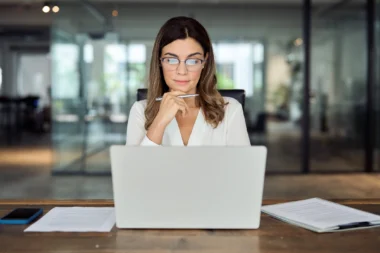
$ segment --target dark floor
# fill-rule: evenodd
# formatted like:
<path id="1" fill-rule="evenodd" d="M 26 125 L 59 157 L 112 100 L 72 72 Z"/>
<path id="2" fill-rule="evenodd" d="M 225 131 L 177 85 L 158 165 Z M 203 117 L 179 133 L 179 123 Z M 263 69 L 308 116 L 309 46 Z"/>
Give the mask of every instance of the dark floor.
<path id="1" fill-rule="evenodd" d="M 312 137 L 311 170 L 315 172 L 338 171 L 337 174 L 313 174 L 308 175 L 283 173 L 300 172 L 300 133 L 289 125 L 273 124 L 269 126 L 270 132 L 267 137 L 253 136 L 253 140 L 258 144 L 265 142 L 269 149 L 267 172 L 276 172 L 266 176 L 264 194 L 264 198 L 281 199 L 318 197 L 325 198 L 380 198 L 380 174 L 363 174 L 363 150 L 348 143 L 315 134 Z M 61 163 L 67 166 L 59 167 L 69 171 L 80 170 L 83 163 L 74 163 L 69 166 L 61 161 L 73 161 L 80 156 L 82 149 L 81 143 L 75 146 L 56 146 L 52 145 L 50 134 L 27 133 L 14 139 L 0 138 L 0 198 L 13 199 L 27 198 L 32 199 L 112 199 L 112 193 L 111 176 L 92 176 L 52 175 L 52 167 L 57 168 Z M 100 172 L 109 172 L 109 158 L 107 146 L 101 147 L 86 158 L 84 170 L 89 173 Z"/>
<path id="2" fill-rule="evenodd" d="M 109 145 L 124 143 L 125 136 L 120 128 L 116 133 L 112 131 L 108 133 L 102 132 L 101 126 L 93 125 L 89 130 L 87 141 L 83 141 L 83 136 L 74 129 L 70 132 L 64 132 L 54 136 L 56 140 L 52 143 L 50 134 L 25 133 L 14 138 L 9 142 L 8 137 L 0 134 L 0 164 L 18 164 L 29 159 L 38 159 L 38 163 L 51 164 L 57 169 L 64 170 L 75 170 L 72 163 L 80 158 L 83 151 L 87 152 L 85 163 L 86 171 L 109 171 L 109 162 L 108 149 Z M 310 171 L 315 172 L 363 172 L 365 163 L 363 142 L 357 140 L 331 133 L 327 134 L 311 131 L 310 148 Z M 252 145 L 266 145 L 268 149 L 267 172 L 287 173 L 291 172 L 296 173 L 301 171 L 301 158 L 302 154 L 301 131 L 291 123 L 283 122 L 269 122 L 267 135 L 250 133 Z M 380 151 L 375 149 L 375 170 L 380 172 Z M 24 152 L 23 148 L 28 148 L 29 152 Z"/>
<path id="3" fill-rule="evenodd" d="M 0 182 L 1 188 L 0 195 L 0 199 L 112 199 L 112 184 L 110 176 L 53 176 L 47 171 L 23 171 L 13 167 L 12 170 L 5 169 L 1 169 L 0 174 Z M 265 181 L 264 194 L 264 198 L 268 199 L 298 199 L 314 197 L 339 199 L 372 198 L 380 198 L 380 174 L 374 174 L 370 175 L 361 173 L 359 174 L 315 175 L 267 175 Z"/>

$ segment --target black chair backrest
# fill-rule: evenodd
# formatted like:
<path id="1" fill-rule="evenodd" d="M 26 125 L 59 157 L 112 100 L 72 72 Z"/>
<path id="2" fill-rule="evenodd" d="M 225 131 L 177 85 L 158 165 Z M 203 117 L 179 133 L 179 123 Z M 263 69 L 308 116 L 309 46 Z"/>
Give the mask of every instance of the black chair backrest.
<path id="1" fill-rule="evenodd" d="M 219 90 L 218 90 L 222 96 L 227 97 L 231 97 L 235 99 L 241 103 L 244 110 L 245 102 L 245 90 L 243 89 L 221 89 Z M 147 89 L 145 88 L 143 89 L 138 89 L 137 92 L 137 99 L 138 101 L 143 100 L 147 98 Z"/>

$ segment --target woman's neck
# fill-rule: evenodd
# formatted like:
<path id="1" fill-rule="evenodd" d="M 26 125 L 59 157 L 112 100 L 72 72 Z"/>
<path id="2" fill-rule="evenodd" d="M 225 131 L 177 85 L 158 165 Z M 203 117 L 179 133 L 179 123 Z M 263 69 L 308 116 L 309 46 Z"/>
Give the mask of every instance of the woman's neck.
<path id="1" fill-rule="evenodd" d="M 196 101 L 196 97 L 188 97 L 190 98 L 185 98 L 184 100 L 186 104 L 187 104 L 189 108 L 196 108 L 198 107 Z"/>

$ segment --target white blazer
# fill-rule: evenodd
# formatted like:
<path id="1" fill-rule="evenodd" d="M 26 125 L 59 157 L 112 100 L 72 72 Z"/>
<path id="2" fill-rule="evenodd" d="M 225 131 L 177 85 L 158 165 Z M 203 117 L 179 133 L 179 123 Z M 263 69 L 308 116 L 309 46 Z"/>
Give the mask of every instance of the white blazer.
<path id="1" fill-rule="evenodd" d="M 225 116 L 222 122 L 214 129 L 211 125 L 207 123 L 201 110 L 200 109 L 187 145 L 188 146 L 211 146 L 215 145 L 222 146 L 250 146 L 250 141 L 241 104 L 235 99 L 227 97 L 224 97 L 225 101 L 227 102 Z M 131 109 L 127 126 L 126 145 L 157 146 L 157 144 L 149 140 L 149 139 L 146 135 L 146 131 L 144 127 L 145 121 L 145 117 L 144 113 L 147 102 L 145 99 L 134 103 Z M 163 135 L 162 146 L 184 146 L 178 125 L 175 117 L 167 126 Z"/>

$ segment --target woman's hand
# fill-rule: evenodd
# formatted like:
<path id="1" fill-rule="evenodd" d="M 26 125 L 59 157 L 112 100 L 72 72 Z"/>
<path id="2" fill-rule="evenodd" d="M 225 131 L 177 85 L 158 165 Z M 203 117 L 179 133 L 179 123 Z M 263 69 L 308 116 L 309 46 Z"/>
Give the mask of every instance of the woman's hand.
<path id="1" fill-rule="evenodd" d="M 179 98 L 178 96 L 181 95 L 185 95 L 185 93 L 178 91 L 172 91 L 164 94 L 162 99 L 160 103 L 160 108 L 158 113 L 154 121 L 156 121 L 161 125 L 167 126 L 174 118 L 178 112 L 182 112 L 181 113 L 183 117 L 187 115 L 189 110 L 188 106 L 184 100 L 183 98 Z"/>
<path id="2" fill-rule="evenodd" d="M 160 106 L 159 111 L 156 117 L 149 128 L 147 132 L 147 136 L 149 140 L 159 145 L 161 145 L 164 132 L 167 126 L 175 117 L 178 112 L 182 112 L 182 116 L 186 116 L 189 110 L 188 106 L 183 98 L 177 97 L 180 95 L 184 95 L 185 93 L 178 91 L 172 91 L 164 94 L 163 98 L 160 102 Z"/>

